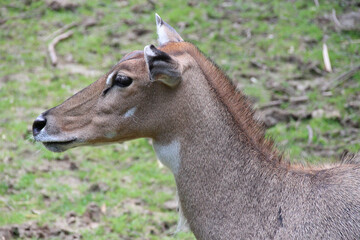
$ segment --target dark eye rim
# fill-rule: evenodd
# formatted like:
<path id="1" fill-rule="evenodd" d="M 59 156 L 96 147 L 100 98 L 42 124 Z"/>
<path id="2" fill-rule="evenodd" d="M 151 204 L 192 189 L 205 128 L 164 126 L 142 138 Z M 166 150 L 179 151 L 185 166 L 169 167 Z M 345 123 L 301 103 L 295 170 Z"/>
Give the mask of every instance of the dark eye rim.
<path id="1" fill-rule="evenodd" d="M 119 74 L 117 74 L 114 79 L 113 81 L 113 85 L 115 85 L 123 88 L 127 87 L 131 85 L 133 81 L 132 78 L 129 77 L 125 75 Z"/>
<path id="2" fill-rule="evenodd" d="M 132 78 L 125 75 L 119 74 L 114 74 L 114 76 L 112 78 L 112 85 L 105 89 L 102 94 L 103 96 L 106 95 L 113 86 L 117 86 L 123 88 L 125 88 L 131 85 L 133 81 Z"/>

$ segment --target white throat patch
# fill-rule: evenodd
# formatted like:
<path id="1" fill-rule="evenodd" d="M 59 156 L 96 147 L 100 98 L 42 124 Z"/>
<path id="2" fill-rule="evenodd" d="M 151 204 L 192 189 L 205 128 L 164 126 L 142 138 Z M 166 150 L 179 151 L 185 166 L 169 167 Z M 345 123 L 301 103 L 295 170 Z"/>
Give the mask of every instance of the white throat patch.
<path id="1" fill-rule="evenodd" d="M 181 159 L 180 158 L 180 152 L 181 146 L 179 141 L 175 140 L 174 140 L 167 144 L 162 144 L 158 142 L 154 141 L 153 142 L 153 147 L 155 151 L 158 158 L 161 162 L 163 164 L 169 168 L 175 176 L 177 176 L 179 169 Z M 179 203 L 178 194 L 179 193 L 176 193 L 176 197 L 178 201 L 179 211 L 179 218 L 176 230 L 174 233 L 175 234 L 181 231 L 188 231 L 189 229 L 188 223 L 185 217 L 181 208 L 181 204 Z"/>
<path id="2" fill-rule="evenodd" d="M 164 145 L 159 143 L 155 141 L 153 143 L 153 147 L 159 160 L 161 161 L 161 163 L 168 167 L 173 173 L 176 176 L 178 172 L 180 164 L 180 148 L 181 150 L 180 142 L 176 140 L 172 140 L 169 144 Z"/>

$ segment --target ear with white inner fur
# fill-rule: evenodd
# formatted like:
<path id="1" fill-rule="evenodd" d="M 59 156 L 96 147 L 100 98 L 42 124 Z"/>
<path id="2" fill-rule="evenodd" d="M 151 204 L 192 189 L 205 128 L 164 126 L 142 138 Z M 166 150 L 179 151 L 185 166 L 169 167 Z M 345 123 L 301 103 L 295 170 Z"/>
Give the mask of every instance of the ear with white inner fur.
<path id="1" fill-rule="evenodd" d="M 180 42 L 184 41 L 181 37 L 175 30 L 175 29 L 168 24 L 164 21 L 161 18 L 158 14 L 155 14 L 156 20 L 157 29 L 158 39 L 160 46 L 165 44 L 169 42 Z"/>
<path id="2" fill-rule="evenodd" d="M 171 56 L 164 52 L 159 50 L 153 45 L 149 45 L 144 48 L 144 53 L 145 59 L 149 73 L 150 81 L 159 81 L 165 84 L 170 87 L 174 87 L 180 83 L 181 79 L 181 73 L 179 69 L 179 65 Z"/>

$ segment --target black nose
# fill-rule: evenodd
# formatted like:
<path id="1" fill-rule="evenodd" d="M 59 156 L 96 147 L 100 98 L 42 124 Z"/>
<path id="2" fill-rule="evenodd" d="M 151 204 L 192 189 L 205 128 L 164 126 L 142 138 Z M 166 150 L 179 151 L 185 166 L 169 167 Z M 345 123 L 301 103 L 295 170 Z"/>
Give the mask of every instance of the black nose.
<path id="1" fill-rule="evenodd" d="M 35 119 L 35 120 L 33 124 L 33 135 L 36 136 L 40 133 L 40 132 L 46 125 L 47 120 L 41 115 L 39 116 Z"/>

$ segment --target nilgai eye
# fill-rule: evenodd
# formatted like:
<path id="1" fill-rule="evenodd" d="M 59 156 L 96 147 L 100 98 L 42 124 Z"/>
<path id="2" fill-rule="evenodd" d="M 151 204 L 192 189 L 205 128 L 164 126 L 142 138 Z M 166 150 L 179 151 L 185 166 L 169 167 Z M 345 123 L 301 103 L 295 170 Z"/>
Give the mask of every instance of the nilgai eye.
<path id="1" fill-rule="evenodd" d="M 129 77 L 122 75 L 117 75 L 114 82 L 114 85 L 116 85 L 120 87 L 127 87 L 132 84 L 132 79 Z"/>

